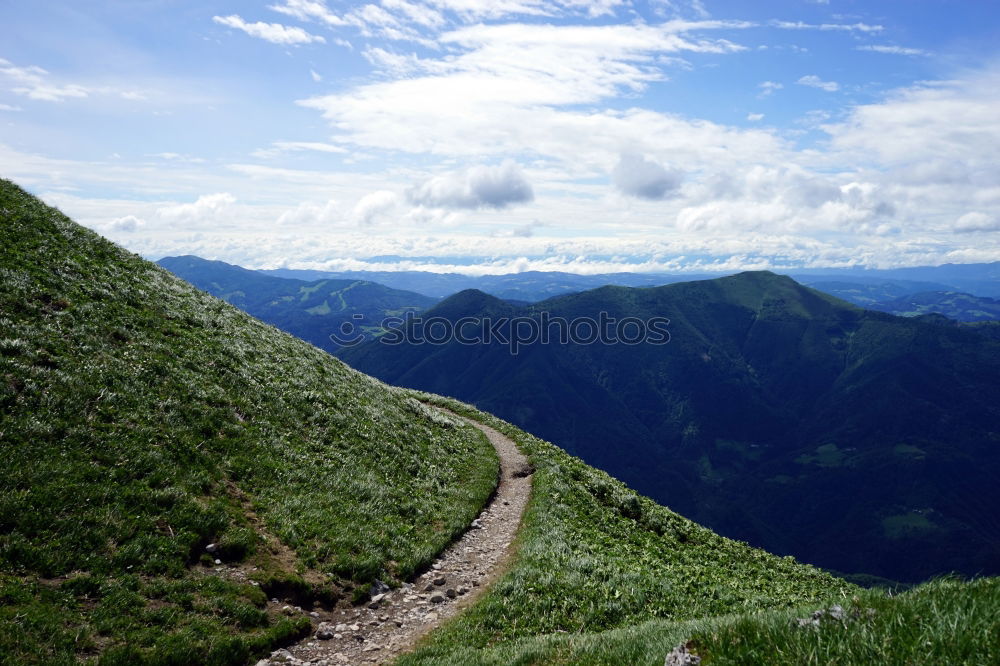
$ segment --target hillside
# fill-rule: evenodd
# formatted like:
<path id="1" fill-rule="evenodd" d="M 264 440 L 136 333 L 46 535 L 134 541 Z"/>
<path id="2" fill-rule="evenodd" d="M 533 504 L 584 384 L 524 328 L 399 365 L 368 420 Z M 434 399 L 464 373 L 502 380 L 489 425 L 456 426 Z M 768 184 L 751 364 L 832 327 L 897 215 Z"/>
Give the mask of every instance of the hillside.
<path id="1" fill-rule="evenodd" d="M 607 287 L 508 311 L 507 317 L 597 318 L 602 311 L 613 317 L 669 317 L 669 344 L 523 344 L 515 357 L 507 344 L 367 344 L 341 353 L 349 363 L 386 381 L 467 400 L 561 446 L 679 512 L 726 535 L 835 570 L 914 582 L 942 572 L 996 573 L 1000 564 L 1000 526 L 992 509 L 1000 503 L 1000 419 L 1000 347 L 995 339 L 959 327 L 865 311 L 780 276 L 764 272 L 645 289 Z M 424 316 L 451 320 L 483 316 L 477 310 L 489 297 L 467 293 L 445 301 Z"/>
<path id="2" fill-rule="evenodd" d="M 425 310 L 436 303 L 437 299 L 413 292 L 394 289 L 368 281 L 323 279 L 311 281 L 280 278 L 217 261 L 210 261 L 191 255 L 179 257 L 164 257 L 158 264 L 197 287 L 234 305 L 263 321 L 292 334 L 320 348 L 331 352 L 340 348 L 338 341 L 352 340 L 356 336 L 369 338 L 385 319 L 391 317 L 402 318 Z"/>
<path id="3" fill-rule="evenodd" d="M 496 454 L 478 431 L 444 418 L 404 394 L 348 368 L 324 352 L 260 322 L 77 225 L 8 182 L 0 180 L 0 448 L 5 459 L 0 478 L 0 663 L 75 663 L 75 659 L 100 656 L 103 663 L 236 663 L 310 631 L 310 617 L 282 615 L 270 596 L 324 609 L 364 593 L 375 577 L 395 584 L 428 564 L 472 520 L 495 487 Z"/>

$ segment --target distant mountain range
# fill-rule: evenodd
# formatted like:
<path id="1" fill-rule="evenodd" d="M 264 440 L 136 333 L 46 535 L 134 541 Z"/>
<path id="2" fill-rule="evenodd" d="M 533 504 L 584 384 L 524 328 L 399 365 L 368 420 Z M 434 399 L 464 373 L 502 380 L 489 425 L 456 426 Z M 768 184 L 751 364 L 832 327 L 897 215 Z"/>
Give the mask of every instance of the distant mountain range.
<path id="1" fill-rule="evenodd" d="M 626 286 L 655 286 L 694 279 L 692 275 L 680 275 L 623 273 L 588 275 L 559 272 L 541 272 L 535 271 L 498 275 L 472 276 L 454 273 L 434 273 L 421 271 L 379 272 L 360 271 L 332 272 L 290 269 L 275 269 L 259 271 L 272 276 L 307 280 L 328 279 L 341 279 L 368 280 L 396 288 L 409 290 L 435 297 L 445 297 L 467 289 L 477 289 L 505 300 L 533 302 L 561 294 L 578 292 L 611 284 Z"/>
<path id="2" fill-rule="evenodd" d="M 904 316 L 917 316 L 929 314 L 939 314 L 958 321 L 969 322 L 983 322 L 1000 320 L 1000 300 L 951 291 L 930 291 L 906 295 L 898 298 L 871 304 L 871 309 Z"/>
<path id="3" fill-rule="evenodd" d="M 1000 572 L 1000 415 L 1000 341 L 941 317 L 904 318 L 862 309 L 773 273 L 752 272 L 729 277 L 650 288 L 605 287 L 519 307 L 478 291 L 465 291 L 446 299 L 422 316 L 450 322 L 555 317 L 569 321 L 600 316 L 671 319 L 669 344 L 524 344 L 515 357 L 500 338 L 517 332 L 501 326 L 491 343 L 385 344 L 376 340 L 339 353 L 350 365 L 391 383 L 453 396 L 474 403 L 552 441 L 686 515 L 730 536 L 832 569 L 913 581 L 953 570 L 971 574 Z M 404 332 L 419 338 L 418 322 L 410 322 Z M 466 338 L 477 331 L 475 322 L 464 329 Z"/>
<path id="4" fill-rule="evenodd" d="M 194 256 L 164 257 L 156 263 L 198 288 L 224 300 L 258 318 L 328 351 L 334 351 L 341 346 L 331 335 L 343 340 L 372 336 L 386 317 L 402 318 L 425 310 L 439 300 L 417 293 L 398 290 L 360 279 L 318 279 L 311 281 L 281 278 L 218 261 L 211 261 Z"/>
<path id="5" fill-rule="evenodd" d="M 466 289 L 477 289 L 502 299 L 534 302 L 562 294 L 583 291 L 609 285 L 638 287 L 653 286 L 717 277 L 719 274 L 666 274 L 622 273 L 587 275 L 557 272 L 527 272 L 503 275 L 470 276 L 452 273 L 443 274 L 417 271 L 385 272 L 350 271 L 344 272 L 286 269 L 260 271 L 273 276 L 313 281 L 318 279 L 363 280 L 437 297 L 445 297 Z M 788 271 L 789 275 L 798 281 L 862 306 L 928 291 L 957 291 L 979 296 L 1000 298 L 1000 262 L 973 264 L 947 264 L 941 266 L 878 270 L 836 269 L 803 269 Z"/>

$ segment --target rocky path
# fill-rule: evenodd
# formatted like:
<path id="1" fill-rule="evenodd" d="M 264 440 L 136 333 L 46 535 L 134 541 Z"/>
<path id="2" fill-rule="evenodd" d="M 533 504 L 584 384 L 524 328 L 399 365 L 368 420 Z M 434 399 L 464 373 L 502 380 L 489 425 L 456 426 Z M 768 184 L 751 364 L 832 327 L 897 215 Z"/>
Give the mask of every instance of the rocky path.
<path id="1" fill-rule="evenodd" d="M 256 665 L 287 664 L 294 666 L 336 666 L 340 664 L 384 664 L 412 649 L 420 638 L 473 603 L 505 570 L 513 549 L 512 545 L 530 494 L 532 469 L 513 441 L 490 427 L 471 421 L 467 421 L 486 434 L 500 456 L 500 480 L 494 497 L 464 535 L 445 550 L 428 571 L 397 589 L 374 595 L 367 603 L 357 606 L 345 604 L 330 611 L 312 610 L 314 632 L 309 638 L 286 650 L 278 650 Z M 282 610 L 287 613 L 299 613 L 307 610 L 286 606 Z"/>

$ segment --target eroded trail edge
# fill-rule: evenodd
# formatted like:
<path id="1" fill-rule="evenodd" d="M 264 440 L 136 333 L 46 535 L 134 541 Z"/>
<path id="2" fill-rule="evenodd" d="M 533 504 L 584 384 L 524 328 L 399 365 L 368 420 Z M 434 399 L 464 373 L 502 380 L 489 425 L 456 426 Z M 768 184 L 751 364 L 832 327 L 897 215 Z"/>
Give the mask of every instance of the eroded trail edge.
<path id="1" fill-rule="evenodd" d="M 532 467 L 512 440 L 494 429 L 441 408 L 434 407 L 481 430 L 495 448 L 500 458 L 500 479 L 493 499 L 483 510 L 466 533 L 447 548 L 426 572 L 399 588 L 374 597 L 366 604 L 350 607 L 339 607 L 329 612 L 312 612 L 314 631 L 309 638 L 286 650 L 277 650 L 256 666 L 275 664 L 330 666 L 342 664 L 385 664 L 413 648 L 420 638 L 473 603 L 505 572 L 513 551 L 513 543 L 530 495 Z"/>

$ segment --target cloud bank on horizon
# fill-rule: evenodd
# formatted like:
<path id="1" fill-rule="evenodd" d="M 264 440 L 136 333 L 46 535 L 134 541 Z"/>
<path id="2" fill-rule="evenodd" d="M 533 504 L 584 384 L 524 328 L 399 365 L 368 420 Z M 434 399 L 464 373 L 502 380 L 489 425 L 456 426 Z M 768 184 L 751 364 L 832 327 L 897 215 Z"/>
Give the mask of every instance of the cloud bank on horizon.
<path id="1" fill-rule="evenodd" d="M 192 253 L 253 267 L 498 272 L 545 269 L 579 272 L 720 270 L 834 266 L 892 266 L 1000 260 L 1000 62 L 995 44 L 1000 19 L 986 3 L 782 0 L 754 3 L 719 0 L 284 0 L 147 3 L 51 1 L 47 3 L 6 3 L 0 10 L 5 38 L 0 50 L 0 176 L 14 180 L 93 228 L 147 257 Z"/>

